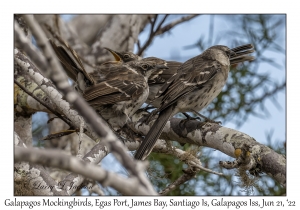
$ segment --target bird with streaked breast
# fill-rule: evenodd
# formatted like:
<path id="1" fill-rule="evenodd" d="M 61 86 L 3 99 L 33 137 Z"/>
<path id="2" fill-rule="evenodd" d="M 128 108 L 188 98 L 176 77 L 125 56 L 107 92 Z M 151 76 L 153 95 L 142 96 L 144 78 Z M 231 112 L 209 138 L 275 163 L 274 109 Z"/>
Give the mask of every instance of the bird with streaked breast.
<path id="1" fill-rule="evenodd" d="M 91 73 L 87 73 L 79 57 L 75 51 L 66 44 L 65 45 L 69 50 L 70 54 L 63 46 L 57 46 L 54 42 L 50 40 L 52 46 L 68 75 L 72 80 L 78 83 L 77 88 L 84 98 L 96 111 L 101 116 L 116 130 L 123 127 L 129 118 L 141 107 L 148 97 L 149 92 L 148 79 L 154 70 L 155 71 L 168 68 L 163 60 L 158 61 L 148 60 L 133 60 L 126 62 L 110 61 L 102 64 Z"/>
<path id="2" fill-rule="evenodd" d="M 84 99 L 112 126 L 115 130 L 123 127 L 130 117 L 141 107 L 148 97 L 149 92 L 148 79 L 152 72 L 158 69 L 163 69 L 168 68 L 164 65 L 160 65 L 153 61 L 145 61 L 142 60 L 138 61 L 132 61 L 119 65 L 110 66 L 109 68 L 105 68 L 103 72 L 100 68 L 98 72 L 99 78 L 96 71 L 92 76 L 96 82 L 96 84 L 86 88 L 83 94 Z"/>
<path id="3" fill-rule="evenodd" d="M 178 69 L 182 64 L 181 62 L 173 61 L 166 61 L 166 65 L 169 69 L 160 69 L 153 72 L 148 80 L 149 88 L 149 95 L 146 101 L 146 103 L 155 107 L 160 107 L 161 98 L 156 99 L 158 91 L 162 88 L 163 84 L 171 78 L 175 74 L 176 74 Z M 113 55 L 116 61 L 125 63 L 130 61 L 137 60 L 143 60 L 141 59 L 150 60 L 161 60 L 160 58 L 152 57 L 143 58 L 132 52 L 128 52 L 124 51 L 120 52 L 113 50 L 109 48 L 105 48 Z M 246 55 L 254 52 L 253 48 L 254 47 L 250 44 L 240 46 L 245 50 L 240 52 L 236 56 L 230 57 L 230 65 L 237 64 L 246 61 L 250 61 L 255 60 L 253 56 Z M 238 51 L 238 49 L 233 48 L 232 51 Z"/>
<path id="4" fill-rule="evenodd" d="M 135 159 L 143 160 L 150 154 L 156 142 L 163 130 L 168 120 L 174 115 L 180 112 L 188 112 L 193 110 L 198 112 L 208 105 L 221 91 L 227 80 L 231 62 L 232 60 L 232 63 L 241 62 L 245 60 L 254 59 L 253 57 L 247 55 L 254 51 L 252 45 L 245 45 L 230 49 L 227 46 L 217 45 L 209 48 L 199 55 L 190 59 L 182 64 L 174 75 L 165 83 L 162 86 L 156 97 L 160 99 L 160 105 L 152 114 L 159 113 L 158 117 L 150 129 L 148 133 L 135 154 Z"/>
<path id="5" fill-rule="evenodd" d="M 165 69 L 159 69 L 153 72 L 149 78 L 148 80 L 149 88 L 149 96 L 147 99 L 146 103 L 150 104 L 150 101 L 155 98 L 154 97 L 157 93 L 161 86 L 163 84 L 171 77 L 177 72 L 177 70 L 182 63 L 181 62 L 173 61 L 166 61 L 162 59 L 155 57 L 149 57 L 143 58 L 132 52 L 123 51 L 119 52 L 105 47 L 105 49 L 109 51 L 114 57 L 116 62 L 122 62 L 124 63 L 129 62 L 134 60 L 138 60 L 153 61 L 167 66 L 169 68 Z"/>

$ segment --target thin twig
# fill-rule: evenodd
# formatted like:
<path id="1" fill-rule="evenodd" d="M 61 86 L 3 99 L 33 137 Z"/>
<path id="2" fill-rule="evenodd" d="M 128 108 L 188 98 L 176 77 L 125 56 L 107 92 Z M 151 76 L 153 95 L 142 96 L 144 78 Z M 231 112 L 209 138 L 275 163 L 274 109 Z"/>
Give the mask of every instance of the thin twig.
<path id="1" fill-rule="evenodd" d="M 159 15 L 155 15 L 154 20 L 150 22 L 151 24 L 151 28 L 149 36 L 151 36 L 152 33 L 154 33 L 154 29 L 158 16 Z M 150 18 L 150 20 L 151 20 L 151 19 Z"/>
<path id="2" fill-rule="evenodd" d="M 184 174 L 181 176 L 171 184 L 165 188 L 165 189 L 158 193 L 161 195 L 166 195 L 170 192 L 175 189 L 182 184 L 186 182 L 195 177 L 195 176 L 199 170 L 200 169 L 196 170 L 198 169 L 195 170 L 190 167 L 189 169 L 183 170 Z"/>
<path id="3" fill-rule="evenodd" d="M 152 22 L 150 19 L 150 22 L 151 26 L 150 33 L 148 39 L 144 45 L 142 46 L 144 47 L 140 47 L 140 43 L 138 41 L 138 52 L 137 54 L 141 56 L 142 54 L 145 50 L 150 45 L 153 40 L 154 37 L 158 35 L 160 35 L 170 30 L 174 27 L 179 24 L 190 20 L 195 17 L 199 16 L 198 13 L 197 15 L 193 15 L 185 16 L 178 20 L 174 21 L 171 23 L 163 27 L 161 27 L 162 25 L 165 21 L 168 16 L 169 15 L 165 15 L 161 22 L 159 24 L 156 28 L 156 30 L 154 30 L 154 26 L 156 22 L 157 18 L 157 14 Z"/>
<path id="4" fill-rule="evenodd" d="M 14 30 L 15 46 L 18 48 L 22 48 L 22 52 L 23 50 L 29 58 L 30 57 L 33 62 L 41 69 L 46 69 L 47 67 L 46 61 L 45 59 L 37 48 L 37 47 L 32 44 L 30 39 L 27 37 L 25 35 L 22 30 L 22 29 L 19 25 L 15 23 L 14 26 Z"/>
<path id="5" fill-rule="evenodd" d="M 148 39 L 144 45 L 139 50 L 137 54 L 140 56 L 144 51 L 151 43 L 153 39 L 156 35 L 157 31 L 158 32 L 162 25 L 165 21 L 168 16 L 169 15 L 165 15 L 164 17 L 155 30 L 154 31 L 155 24 L 157 20 L 157 16 L 158 18 L 157 14 L 154 19 L 155 20 L 149 23 L 151 23 L 151 27 L 150 32 Z"/>
<path id="6" fill-rule="evenodd" d="M 173 22 L 163 27 L 159 30 L 157 31 L 156 35 L 160 35 L 168 31 L 174 27 L 179 24 L 190 20 L 195 17 L 199 16 L 199 14 L 195 15 L 185 16 L 180 19 Z"/>
<path id="7" fill-rule="evenodd" d="M 215 174 L 221 176 L 225 175 L 224 174 L 214 171 L 213 171 L 210 169 L 203 167 L 199 159 L 196 158 L 196 157 L 189 153 L 177 148 L 173 146 L 171 146 L 171 148 L 164 143 L 164 141 L 160 140 L 155 144 L 153 151 L 154 152 L 166 154 L 170 154 L 176 157 L 188 165 L 194 168 L 199 169 L 205 171 L 209 173 Z"/>

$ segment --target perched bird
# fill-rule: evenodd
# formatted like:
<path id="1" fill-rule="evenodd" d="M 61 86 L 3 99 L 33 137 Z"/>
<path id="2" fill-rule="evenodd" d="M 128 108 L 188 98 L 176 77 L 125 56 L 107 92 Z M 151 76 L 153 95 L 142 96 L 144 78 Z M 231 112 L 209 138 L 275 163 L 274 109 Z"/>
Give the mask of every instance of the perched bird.
<path id="1" fill-rule="evenodd" d="M 185 112 L 194 111 L 198 112 L 209 104 L 221 91 L 227 80 L 231 62 L 236 63 L 251 59 L 253 60 L 252 56 L 249 57 L 248 54 L 254 51 L 252 44 L 248 45 L 245 45 L 231 49 L 225 46 L 219 45 L 211 47 L 206 50 L 201 54 L 188 60 L 181 65 L 173 76 L 165 83 L 162 86 L 156 97 L 161 97 L 160 104 L 158 108 L 153 113 L 159 113 L 158 117 L 135 154 L 136 159 L 144 160 L 149 155 L 153 148 L 163 129 L 170 117 L 180 112 Z"/>
<path id="2" fill-rule="evenodd" d="M 156 57 L 151 57 L 143 58 L 131 52 L 125 52 L 127 51 L 120 52 L 113 50 L 109 48 L 104 48 L 106 49 L 112 54 L 117 62 L 124 62 L 124 63 L 135 60 L 138 60 L 153 61 L 165 65 L 169 68 L 165 69 L 159 69 L 153 72 L 149 78 L 148 80 L 149 88 L 149 95 L 146 101 L 149 104 L 154 98 L 161 86 L 163 84 L 171 77 L 177 72 L 177 70 L 182 63 L 181 62 L 173 61 L 166 61 Z"/>
<path id="3" fill-rule="evenodd" d="M 176 74 L 178 69 L 182 64 L 181 62 L 173 61 L 166 61 L 166 65 L 169 69 L 160 69 L 153 72 L 148 80 L 149 88 L 149 95 L 146 101 L 146 103 L 154 107 L 159 107 L 161 102 L 161 98 L 157 99 L 155 97 L 160 89 L 162 88 L 163 84 L 167 81 L 175 74 Z M 135 60 L 162 60 L 160 59 L 155 57 L 151 57 L 143 58 L 131 52 L 125 52 L 127 51 L 120 52 L 113 50 L 109 48 L 104 48 L 106 49 L 114 56 L 115 60 L 115 61 L 122 62 L 127 62 Z M 252 56 L 247 56 L 247 54 L 254 52 L 254 50 L 250 50 L 254 47 L 251 45 L 243 45 L 244 50 L 249 50 L 247 51 L 242 51 L 235 55 L 237 56 L 230 57 L 230 65 L 232 65 L 240 63 L 246 61 L 251 61 L 255 58 Z M 238 51 L 238 49 L 233 48 L 232 51 Z"/>
<path id="4" fill-rule="evenodd" d="M 103 64 L 96 69 L 91 74 L 87 73 L 77 53 L 65 43 L 65 47 L 68 48 L 71 55 L 67 52 L 63 46 L 57 46 L 54 42 L 50 40 L 52 47 L 60 60 L 69 77 L 77 83 L 77 88 L 84 98 L 95 110 L 101 116 L 116 130 L 123 127 L 129 118 L 141 107 L 148 97 L 149 92 L 148 79 L 153 71 L 167 69 L 166 62 L 163 60 L 142 60 L 134 59 L 126 62 L 119 62 L 120 58 L 116 58 L 117 61 L 110 61 Z"/>
<path id="5" fill-rule="evenodd" d="M 110 61 L 103 63 L 107 68 L 101 68 L 101 70 L 95 68 L 94 71 L 88 74 L 85 70 L 81 61 L 77 54 L 67 43 L 62 40 L 60 40 L 63 44 L 63 46 L 57 46 L 51 39 L 50 42 L 55 52 L 62 64 L 68 76 L 76 83 L 76 87 L 79 92 L 83 92 L 87 87 L 93 85 L 95 82 L 93 76 L 98 75 L 99 71 L 103 71 L 104 72 L 109 69 L 108 66 L 113 65 L 120 65 L 133 61 L 138 61 L 142 60 L 147 61 L 152 61 L 160 65 L 164 65 L 168 68 L 160 68 L 154 71 L 151 75 L 148 80 L 149 87 L 149 91 L 154 97 L 157 92 L 161 84 L 167 81 L 173 74 L 177 72 L 177 69 L 182 63 L 174 61 L 166 61 L 162 59 L 154 57 L 143 58 L 131 52 L 120 52 L 104 47 L 107 50 L 115 57 L 115 61 Z M 156 84 L 160 84 L 159 86 Z"/>
<path id="6" fill-rule="evenodd" d="M 95 79 L 96 84 L 86 88 L 83 94 L 84 99 L 115 129 L 122 128 L 130 117 L 141 107 L 148 97 L 149 89 L 147 81 L 152 72 L 159 69 L 163 69 L 168 68 L 164 65 L 158 64 L 153 61 L 145 61 L 142 60 L 138 61 L 132 61 L 119 65 L 110 66 L 109 68 L 105 67 L 99 69 L 98 72 L 93 73 L 92 77 Z"/>

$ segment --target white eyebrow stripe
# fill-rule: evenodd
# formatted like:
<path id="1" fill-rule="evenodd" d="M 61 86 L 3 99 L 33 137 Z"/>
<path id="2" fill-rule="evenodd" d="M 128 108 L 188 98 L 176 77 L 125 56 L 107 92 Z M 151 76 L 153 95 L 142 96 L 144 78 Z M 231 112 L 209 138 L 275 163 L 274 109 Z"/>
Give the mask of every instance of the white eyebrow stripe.
<path id="1" fill-rule="evenodd" d="M 207 71 L 203 72 L 200 72 L 200 74 L 209 74 L 210 72 L 211 71 Z"/>

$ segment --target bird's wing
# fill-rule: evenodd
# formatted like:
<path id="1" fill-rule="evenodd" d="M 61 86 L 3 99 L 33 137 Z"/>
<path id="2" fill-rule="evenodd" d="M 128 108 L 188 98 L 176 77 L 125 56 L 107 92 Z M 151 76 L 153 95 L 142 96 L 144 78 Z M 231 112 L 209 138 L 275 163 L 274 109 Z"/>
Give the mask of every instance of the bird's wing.
<path id="1" fill-rule="evenodd" d="M 197 88 L 201 88 L 203 86 L 217 74 L 221 69 L 221 65 L 216 61 L 208 60 L 204 60 L 198 57 L 196 57 L 187 62 L 186 62 L 178 69 L 178 73 L 174 77 L 172 81 L 172 78 L 167 82 L 171 82 L 165 91 L 162 99 L 161 106 L 158 111 L 160 111 L 173 104 L 179 99 L 192 91 Z"/>
<path id="2" fill-rule="evenodd" d="M 123 78 L 121 73 L 118 77 L 110 78 L 110 79 L 100 83 L 92 86 L 85 91 L 83 95 L 84 99 L 91 104 L 96 103 L 102 105 L 106 104 L 110 104 L 122 101 L 125 101 L 139 97 L 144 91 L 147 84 L 143 77 L 139 75 L 127 75 Z"/>
<path id="3" fill-rule="evenodd" d="M 168 69 L 159 69 L 153 72 L 149 78 L 148 80 L 148 84 L 162 84 L 164 83 L 174 75 L 177 71 L 177 70 L 182 64 L 181 62 L 173 61 L 167 61 L 167 65 Z"/>

